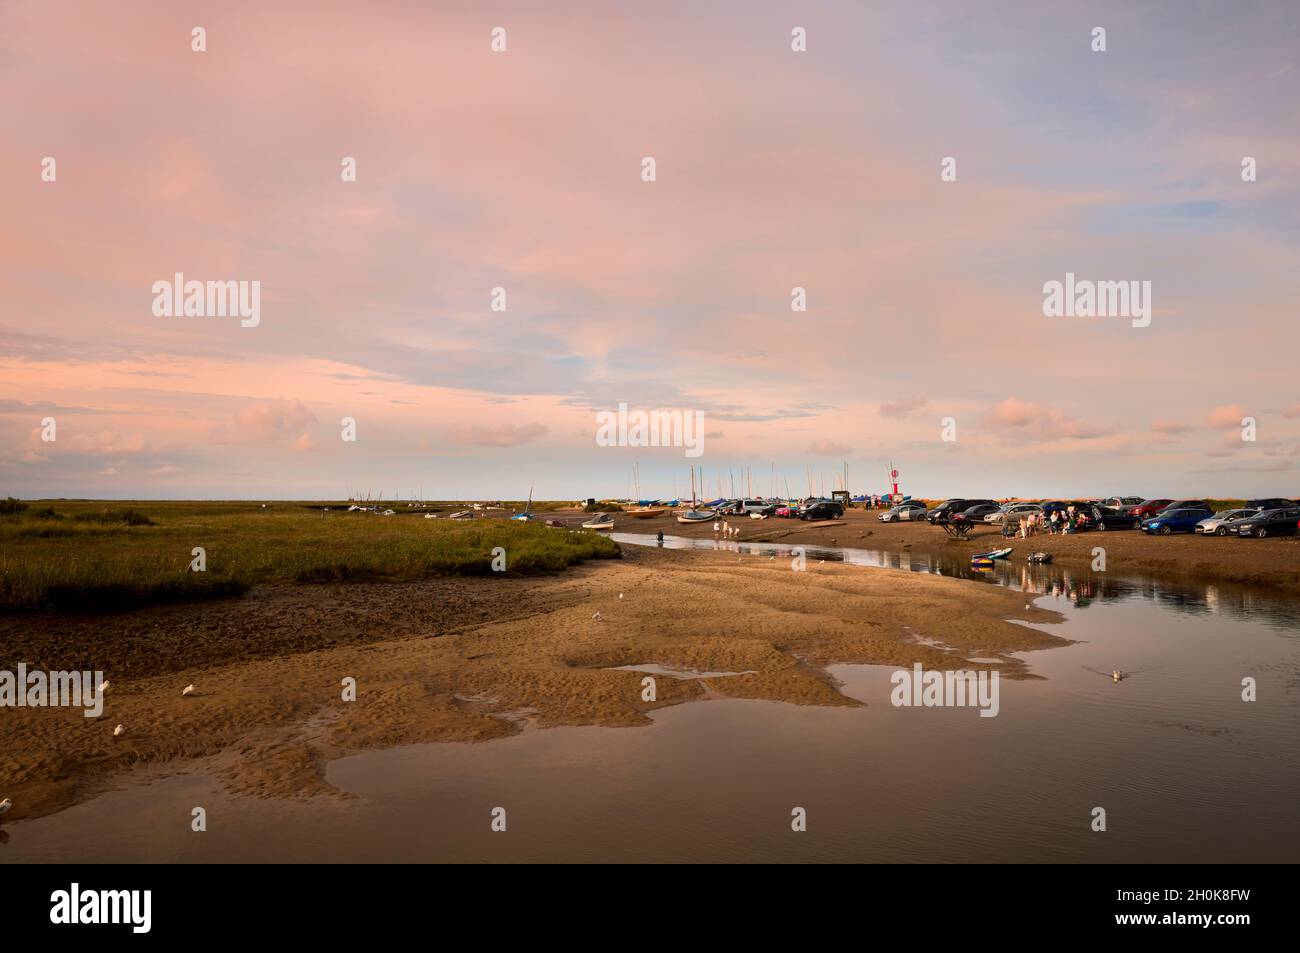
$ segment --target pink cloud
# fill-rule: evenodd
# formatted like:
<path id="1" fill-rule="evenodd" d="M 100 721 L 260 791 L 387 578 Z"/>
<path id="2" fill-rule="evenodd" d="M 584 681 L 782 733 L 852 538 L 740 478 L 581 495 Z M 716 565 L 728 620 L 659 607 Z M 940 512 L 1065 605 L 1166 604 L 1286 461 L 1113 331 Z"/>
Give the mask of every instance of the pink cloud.
<path id="1" fill-rule="evenodd" d="M 1016 440 L 1030 440 L 1040 442 L 1049 442 L 1062 439 L 1081 440 L 1095 439 L 1107 435 L 1106 429 L 1086 424 L 1057 409 L 1033 403 L 1028 403 L 1015 398 L 1008 398 L 995 406 L 985 419 L 986 425 L 993 429 L 1005 431 Z"/>
<path id="2" fill-rule="evenodd" d="M 1248 415 L 1244 407 L 1237 404 L 1217 406 L 1211 413 L 1208 419 L 1209 427 L 1240 427 L 1242 418 Z"/>
<path id="3" fill-rule="evenodd" d="M 70 448 L 73 452 L 97 455 L 117 455 L 141 453 L 145 447 L 145 439 L 141 433 L 121 434 L 111 430 L 103 430 L 95 433 L 75 433 L 69 436 L 60 436 L 56 445 Z"/>
<path id="4" fill-rule="evenodd" d="M 546 432 L 547 428 L 539 423 L 530 423 L 519 425 L 506 423 L 493 426 L 485 425 L 467 425 L 457 432 L 452 439 L 461 444 L 493 447 L 509 447 L 521 445 L 537 438 Z"/>
<path id="5" fill-rule="evenodd" d="M 809 449 L 810 452 L 818 455 L 841 456 L 846 456 L 852 453 L 853 447 L 838 443 L 825 439 L 820 439 L 813 442 Z"/>
<path id="6" fill-rule="evenodd" d="M 317 417 L 299 400 L 266 400 L 247 404 L 237 412 L 231 424 L 214 427 L 211 436 L 215 443 L 247 443 L 273 445 L 287 442 L 296 449 L 301 449 L 304 438 L 310 439 L 310 430 L 318 425 Z"/>
<path id="7" fill-rule="evenodd" d="M 905 417 L 924 408 L 928 403 L 926 399 L 917 397 L 892 401 L 882 402 L 879 407 L 880 414 L 887 417 Z"/>

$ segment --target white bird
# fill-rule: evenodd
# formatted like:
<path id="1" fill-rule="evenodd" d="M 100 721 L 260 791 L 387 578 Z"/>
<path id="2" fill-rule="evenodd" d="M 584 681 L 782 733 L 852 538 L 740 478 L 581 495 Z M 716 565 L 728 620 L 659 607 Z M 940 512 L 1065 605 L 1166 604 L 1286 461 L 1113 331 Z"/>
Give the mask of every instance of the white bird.
<path id="1" fill-rule="evenodd" d="M 100 687 L 100 693 L 104 692 L 108 690 L 110 686 L 110 681 L 104 681 Z"/>
<path id="2" fill-rule="evenodd" d="M 118 724 L 114 729 L 113 733 L 114 737 L 118 737 L 122 736 L 125 732 L 125 728 L 122 724 Z"/>
<path id="3" fill-rule="evenodd" d="M 603 617 L 601 617 L 601 613 L 598 611 L 599 612 L 594 613 L 592 617 L 593 620 L 599 620 Z"/>
<path id="4" fill-rule="evenodd" d="M 13 803 L 11 799 L 6 798 L 0 802 L 0 818 L 6 814 L 12 809 Z"/>
<path id="5" fill-rule="evenodd" d="M 194 685 L 191 683 L 184 688 L 181 692 L 182 696 L 189 696 L 194 694 L 196 690 Z"/>
<path id="6" fill-rule="evenodd" d="M 624 594 L 622 593 L 620 593 L 618 598 L 621 600 L 624 598 Z"/>

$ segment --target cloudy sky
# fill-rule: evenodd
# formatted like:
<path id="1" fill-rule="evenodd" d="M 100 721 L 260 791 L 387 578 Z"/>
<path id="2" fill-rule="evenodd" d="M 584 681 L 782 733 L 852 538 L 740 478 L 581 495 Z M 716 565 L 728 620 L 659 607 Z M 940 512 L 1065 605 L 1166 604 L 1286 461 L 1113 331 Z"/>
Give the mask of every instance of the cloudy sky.
<path id="1" fill-rule="evenodd" d="M 0 496 L 335 498 L 353 491 L 443 498 L 626 495 L 635 463 L 647 497 L 688 492 L 690 464 L 703 465 L 709 495 L 750 467 L 756 491 L 806 492 L 810 470 L 828 491 L 847 460 L 852 490 L 880 490 L 891 458 L 907 492 L 923 495 L 1300 495 L 1300 68 L 1300 7 L 1293 3 L 619 3 L 73 3 L 2 0 L 0 13 Z M 705 452 L 596 446 L 594 413 L 618 405 L 704 412 Z M 1044 317 L 1043 284 L 1070 273 L 1092 280 L 1152 282 L 1150 327 L 1119 317 Z M 261 320 L 154 316 L 152 284 L 180 272 L 188 279 L 261 281 Z M 792 288 L 807 289 L 807 311 L 791 311 Z M 955 157 L 957 181 L 940 181 L 943 157 Z M 341 440 L 341 418 L 357 420 L 357 441 Z M 342 181 L 343 157 L 356 159 L 357 181 Z M 492 28 L 505 28 L 506 52 L 492 51 Z M 1257 182 L 1241 181 L 1246 156 L 1256 159 Z M 507 289 L 507 310 L 490 309 L 495 287 Z M 807 51 L 791 50 L 793 28 L 806 30 Z M 1242 440 L 1242 417 L 1256 419 L 1255 441 Z M 206 52 L 192 50 L 193 28 L 206 30 Z M 1106 28 L 1106 52 L 1092 51 L 1096 26 Z M 645 156 L 656 159 L 656 181 L 642 181 Z M 43 418 L 54 417 L 57 439 L 42 440 Z"/>

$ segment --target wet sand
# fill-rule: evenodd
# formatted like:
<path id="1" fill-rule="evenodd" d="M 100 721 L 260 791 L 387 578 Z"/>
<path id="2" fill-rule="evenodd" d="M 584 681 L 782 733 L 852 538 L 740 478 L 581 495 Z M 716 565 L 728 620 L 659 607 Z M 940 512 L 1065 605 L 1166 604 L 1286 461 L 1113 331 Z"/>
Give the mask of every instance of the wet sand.
<path id="1" fill-rule="evenodd" d="M 714 695 L 824 706 L 862 705 L 841 691 L 826 666 L 857 663 L 954 668 L 971 658 L 1009 678 L 1035 678 L 1031 662 L 1007 654 L 1069 644 L 1010 620 L 1058 622 L 1056 612 L 1026 608 L 1020 593 L 940 577 L 904 575 L 810 560 L 806 572 L 794 572 L 788 559 L 625 547 L 625 558 L 541 578 L 438 579 L 402 585 L 368 584 L 257 590 L 242 599 L 93 618 L 31 616 L 0 621 L 6 658 L 51 670 L 91 667 L 103 669 L 112 684 L 101 719 L 85 719 L 78 709 L 4 709 L 0 791 L 16 802 L 9 822 L 48 814 L 108 789 L 128 773 L 214 773 L 232 794 L 266 797 L 346 796 L 325 781 L 324 763 L 351 752 L 427 742 L 488 740 L 518 733 L 522 712 L 536 725 L 646 726 L 652 710 Z M 616 666 L 655 665 L 667 670 L 730 674 L 685 679 L 657 676 L 655 701 L 643 701 L 643 671 L 615 670 Z M 357 701 L 342 700 L 343 678 L 357 679 Z M 183 699 L 179 690 L 193 681 L 198 694 Z M 120 739 L 111 734 L 118 722 L 127 730 Z"/>

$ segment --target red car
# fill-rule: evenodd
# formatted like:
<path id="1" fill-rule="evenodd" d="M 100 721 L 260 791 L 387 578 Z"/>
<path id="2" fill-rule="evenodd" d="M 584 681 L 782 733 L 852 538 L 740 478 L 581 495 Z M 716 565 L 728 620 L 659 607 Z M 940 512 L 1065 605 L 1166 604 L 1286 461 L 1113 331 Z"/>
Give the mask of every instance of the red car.
<path id="1" fill-rule="evenodd" d="M 1155 515 L 1158 512 L 1166 507 L 1174 501 L 1171 499 L 1153 499 L 1145 501 L 1129 510 L 1127 514 L 1139 519 L 1145 519 Z"/>

